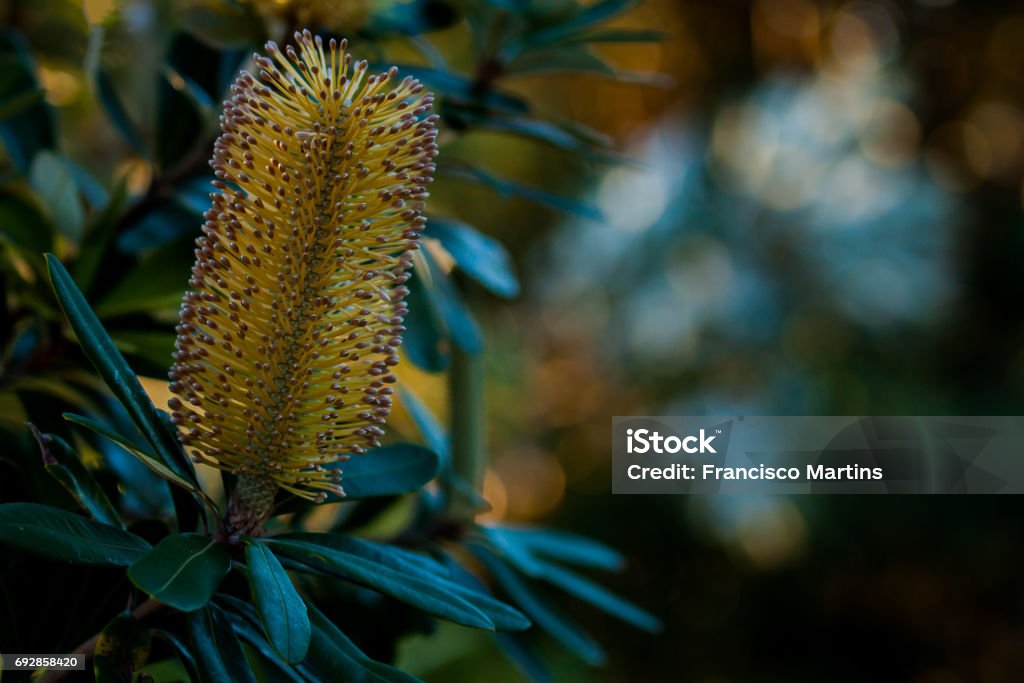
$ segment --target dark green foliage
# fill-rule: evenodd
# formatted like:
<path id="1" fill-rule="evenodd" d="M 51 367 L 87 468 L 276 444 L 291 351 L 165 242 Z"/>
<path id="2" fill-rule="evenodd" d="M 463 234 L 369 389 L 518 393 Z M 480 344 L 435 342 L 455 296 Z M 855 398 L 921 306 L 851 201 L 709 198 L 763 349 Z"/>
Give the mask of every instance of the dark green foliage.
<path id="1" fill-rule="evenodd" d="M 325 680 L 409 683 L 418 679 L 389 665 L 402 636 L 431 631 L 436 618 L 483 630 L 517 632 L 539 625 L 592 664 L 603 660 L 601 649 L 534 590 L 533 581 L 544 582 L 644 629 L 657 628 L 648 615 L 562 565 L 618 570 L 623 560 L 613 551 L 577 536 L 539 530 L 477 528 L 471 512 L 485 508 L 472 475 L 454 468 L 449 445 L 464 426 L 443 427 L 418 397 L 402 388 L 402 400 L 426 445 L 393 443 L 336 465 L 347 495 L 326 500 L 340 510 L 329 534 L 304 531 L 312 505 L 282 494 L 263 539 L 224 534 L 224 496 L 204 489 L 165 412 L 152 402 L 137 375 L 164 376 L 171 363 L 175 320 L 211 189 L 208 167 L 221 99 L 250 52 L 281 29 L 243 1 L 202 0 L 179 8 L 154 2 L 150 34 L 134 36 L 118 11 L 86 28 L 79 7 L 63 7 L 59 25 L 78 32 L 65 41 L 12 29 L 0 33 L 0 394 L 0 425 L 8 450 L 0 456 L 0 571 L 22 581 L 38 572 L 55 604 L 70 605 L 62 633 L 50 635 L 51 651 L 67 651 L 97 635 L 91 666 L 98 681 L 147 680 L 139 670 L 155 657 L 171 658 L 190 679 L 204 681 Z M 535 142 L 589 162 L 617 162 L 607 140 L 581 126 L 546 118 L 504 85 L 507 80 L 547 70 L 616 74 L 588 50 L 589 43 L 658 40 L 653 32 L 602 30 L 599 24 L 630 3 L 561 4 L 566 11 L 536 13 L 527 2 L 381 2 L 351 34 L 362 52 L 389 66 L 388 41 L 407 41 L 428 63 L 398 66 L 438 93 L 442 127 L 456 135 L 479 130 Z M 410 289 L 404 348 L 407 359 L 427 372 L 443 372 L 457 355 L 478 355 L 487 345 L 471 301 L 518 296 L 520 285 L 510 254 L 486 230 L 453 217 L 431 218 Z M 40 85 L 38 59 L 74 61 L 114 140 L 95 166 L 59 146 L 57 118 Z M 600 213 L 586 203 L 493 175 L 486 161 L 453 153 L 440 155 L 439 181 L 480 186 L 500 199 L 516 197 L 599 221 Z M 479 54 L 475 70 L 453 71 L 424 35 L 466 17 L 473 28 Z M 381 543 L 350 534 L 387 516 L 402 496 L 415 497 L 414 512 L 397 537 Z M 548 680 L 544 667 L 518 634 L 497 633 L 498 644 L 534 680 Z M 439 550 L 444 543 L 479 553 L 503 597 Z M 46 616 L 7 596 L 20 633 L 49 632 Z M 108 167 L 143 160 L 152 176 L 141 193 L 126 177 L 110 183 Z M 132 61 L 143 42 L 159 59 Z M 16 652 L 19 641 L 2 640 L 0 650 Z M 479 396 L 454 396 L 452 400 L 478 402 Z"/>
<path id="2" fill-rule="evenodd" d="M 192 612 L 206 605 L 230 569 L 230 557 L 226 546 L 202 534 L 191 533 L 167 536 L 154 548 L 136 561 L 128 570 L 128 576 L 136 586 L 160 602 L 185 612 Z"/>
<path id="3" fill-rule="evenodd" d="M 306 607 L 281 564 L 266 545 L 249 540 L 245 548 L 245 556 L 252 600 L 259 614 L 266 634 L 277 652 L 288 663 L 297 664 L 305 659 L 310 643 L 310 624 Z"/>

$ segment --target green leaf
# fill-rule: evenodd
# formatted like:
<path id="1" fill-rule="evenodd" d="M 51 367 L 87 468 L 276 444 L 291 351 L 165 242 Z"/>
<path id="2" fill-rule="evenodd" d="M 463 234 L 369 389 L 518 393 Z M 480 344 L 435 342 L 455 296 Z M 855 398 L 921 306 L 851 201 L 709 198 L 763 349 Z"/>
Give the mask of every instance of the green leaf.
<path id="1" fill-rule="evenodd" d="M 330 466 L 339 468 L 343 474 L 342 484 L 346 495 L 342 497 L 329 496 L 328 500 L 355 500 L 373 497 L 398 495 L 418 490 L 437 476 L 440 465 L 440 457 L 430 449 L 413 444 L 398 444 L 379 448 L 362 455 L 354 455 L 346 461 Z"/>
<path id="2" fill-rule="evenodd" d="M 192 105 L 207 130 L 215 129 L 218 119 L 217 106 L 206 91 L 200 85 L 183 73 L 166 64 L 161 72 L 170 86 L 184 96 Z"/>
<path id="3" fill-rule="evenodd" d="M 616 550 L 604 544 L 589 538 L 564 531 L 534 527 L 503 527 L 488 527 L 491 537 L 499 536 L 506 542 L 522 545 L 531 553 L 546 558 L 580 566 L 616 571 L 621 570 L 625 563 L 625 558 Z"/>
<path id="4" fill-rule="evenodd" d="M 509 76 L 532 76 L 557 73 L 589 73 L 612 77 L 616 74 L 615 69 L 602 59 L 591 53 L 584 44 L 569 44 L 561 46 L 532 50 L 523 54 L 507 65 L 506 71 Z"/>
<path id="5" fill-rule="evenodd" d="M 553 679 L 545 663 L 525 639 L 517 634 L 503 633 L 495 633 L 493 636 L 498 647 L 509 660 L 514 663 L 521 673 L 533 683 L 548 683 Z"/>
<path id="6" fill-rule="evenodd" d="M 671 34 L 665 31 L 644 29 L 617 29 L 613 28 L 575 35 L 568 39 L 567 42 L 594 43 L 630 43 L 653 42 L 664 42 L 670 38 Z"/>
<path id="7" fill-rule="evenodd" d="M 525 676 L 535 683 L 547 683 L 552 679 L 544 663 L 523 637 L 518 634 L 499 632 L 492 635 L 498 647 L 520 670 Z M 477 591 L 490 594 L 487 588 L 478 577 L 465 569 L 449 554 L 444 554 L 445 564 L 451 574 L 453 580 Z"/>
<path id="8" fill-rule="evenodd" d="M 195 681 L 199 680 L 199 675 L 195 660 L 188 646 L 177 635 L 161 629 L 152 629 L 152 635 L 159 639 L 164 641 L 175 654 L 178 660 L 187 673 L 190 681 Z"/>
<path id="9" fill-rule="evenodd" d="M 438 164 L 438 174 L 454 179 L 486 186 L 502 198 L 514 196 L 569 214 L 597 221 L 604 221 L 602 213 L 594 206 L 568 198 L 500 178 L 481 168 L 468 163 L 463 160 Z"/>
<path id="10" fill-rule="evenodd" d="M 279 541 L 271 539 L 267 541 L 276 554 L 297 562 L 299 570 L 310 570 L 349 579 L 404 602 L 435 616 L 467 626 L 484 629 L 494 629 L 494 624 L 483 612 L 468 602 L 450 593 L 433 578 L 429 581 L 405 574 L 392 568 L 349 553 L 340 552 L 321 545 L 297 541 Z"/>
<path id="11" fill-rule="evenodd" d="M 44 464 L 48 473 L 58 481 L 90 516 L 98 522 L 123 529 L 124 523 L 102 489 L 71 447 L 60 437 L 50 434 L 42 434 L 31 422 L 29 426 L 39 446 Z"/>
<path id="12" fill-rule="evenodd" d="M 136 268 L 130 272 L 104 297 L 96 304 L 95 313 L 102 318 L 142 312 L 152 312 L 160 310 L 176 310 L 180 307 L 188 278 L 188 265 L 172 257 L 175 253 L 172 246 L 164 250 L 158 249 L 144 257 Z"/>
<path id="13" fill-rule="evenodd" d="M 427 267 L 428 273 L 424 278 L 427 294 L 433 306 L 440 314 L 454 344 L 467 353 L 475 355 L 483 351 L 485 343 L 483 334 L 462 297 L 451 281 L 449 274 L 442 269 L 427 249 L 417 253 Z"/>
<path id="14" fill-rule="evenodd" d="M 81 239 L 85 215 L 77 185 L 70 170 L 55 153 L 41 150 L 33 159 L 30 169 L 30 184 L 52 217 L 57 231 L 76 240 Z"/>
<path id="15" fill-rule="evenodd" d="M 41 253 L 53 247 L 53 233 L 49 217 L 45 215 L 31 193 L 27 191 L 16 193 L 12 191 L 5 191 L 0 196 L 0 243 L 7 243 L 15 247 L 32 265 L 43 263 L 38 257 Z"/>
<path id="16" fill-rule="evenodd" d="M 112 124 L 129 144 L 135 152 L 144 157 L 148 156 L 148 152 L 136 125 L 131 119 L 106 68 L 98 67 L 94 76 L 97 97 Z"/>
<path id="17" fill-rule="evenodd" d="M 573 37 L 597 24 L 612 18 L 639 4 L 640 0 L 602 0 L 584 8 L 566 20 L 561 21 L 551 26 L 531 32 L 527 38 L 527 45 L 537 46 L 556 43 Z"/>
<path id="18" fill-rule="evenodd" d="M 399 2 L 375 2 L 370 4 L 371 12 L 365 23 L 359 27 L 359 34 L 380 38 L 397 35 L 415 36 L 452 25 L 459 19 L 459 14 L 450 3 L 433 0 L 403 0 Z"/>
<path id="19" fill-rule="evenodd" d="M 171 363 L 175 342 L 173 333 L 163 332 L 152 330 L 119 330 L 113 331 L 113 339 L 118 349 L 125 355 L 136 357 L 141 360 L 165 371 Z"/>
<path id="20" fill-rule="evenodd" d="M 319 610 L 313 605 L 309 604 L 309 613 L 312 626 L 312 641 L 308 660 L 321 673 L 321 680 L 335 680 L 350 683 L 420 683 L 418 679 L 395 668 L 372 660 L 367 656 L 334 624 Z"/>
<path id="21" fill-rule="evenodd" d="M 404 323 L 407 329 L 401 349 L 415 365 L 429 372 L 440 372 L 447 368 L 450 361 L 450 348 L 447 338 L 444 320 L 432 297 L 428 295 L 427 288 L 421 277 L 415 270 L 406 284 L 409 290 L 407 301 L 409 308 Z"/>
<path id="22" fill-rule="evenodd" d="M 122 613 L 109 622 L 100 633 L 95 646 L 93 661 L 93 667 L 96 683 L 119 683 L 130 679 L 131 675 L 143 667 L 148 660 L 151 644 L 151 635 L 149 629 L 140 624 L 130 613 Z"/>
<path id="23" fill-rule="evenodd" d="M 89 291 L 109 247 L 123 209 L 127 194 L 127 184 L 122 180 L 115 187 L 104 208 L 91 222 L 86 228 L 78 256 L 73 265 L 74 277 L 84 291 Z"/>
<path id="24" fill-rule="evenodd" d="M 498 553 L 520 571 L 529 576 L 534 577 L 539 577 L 543 570 L 542 564 L 532 555 L 528 549 L 506 534 L 504 529 L 500 527 L 484 526 L 479 526 L 478 529 L 481 534 Z"/>
<path id="25" fill-rule="evenodd" d="M 417 491 L 437 476 L 440 470 L 441 462 L 440 456 L 430 449 L 414 444 L 397 444 L 379 448 L 362 455 L 353 455 L 346 461 L 328 464 L 325 468 L 338 470 L 343 473 L 342 483 L 345 493 L 344 497 L 329 493 L 324 502 L 329 503 L 395 496 Z M 274 515 L 289 514 L 304 508 L 317 505 L 297 498 L 291 498 L 278 505 L 274 511 Z"/>
<path id="26" fill-rule="evenodd" d="M 504 630 L 523 630 L 530 626 L 529 620 L 522 614 L 510 606 L 495 599 L 488 595 L 451 580 L 447 568 L 431 558 L 388 545 L 337 534 L 299 532 L 276 536 L 275 540 L 292 541 L 317 546 L 352 555 L 438 587 L 474 606 L 486 615 L 496 628 Z"/>
<path id="27" fill-rule="evenodd" d="M 642 630 L 652 633 L 660 632 L 662 623 L 652 615 L 595 583 L 564 568 L 545 563 L 541 578 L 555 586 L 615 617 Z"/>
<path id="28" fill-rule="evenodd" d="M 277 651 L 289 663 L 299 663 L 305 658 L 310 642 L 310 625 L 305 604 L 284 569 L 268 547 L 251 539 L 246 539 L 245 554 L 251 595 L 271 643 Z"/>
<path id="29" fill-rule="evenodd" d="M 251 667 L 226 615 L 215 604 L 209 604 L 205 608 L 190 613 L 186 621 L 199 674 L 199 680 L 203 683 L 257 683 Z"/>
<path id="30" fill-rule="evenodd" d="M 0 505 L 0 540 L 25 550 L 55 559 L 75 563 L 120 566 L 128 566 L 140 558 L 150 549 L 150 545 L 143 539 L 129 532 L 62 510 L 33 503 L 9 503 Z"/>
<path id="31" fill-rule="evenodd" d="M 652 633 L 661 630 L 661 622 L 645 611 L 589 580 L 557 565 L 535 558 L 533 552 L 573 563 L 609 569 L 620 569 L 623 562 L 621 555 L 604 545 L 573 534 L 548 530 L 514 529 L 495 527 L 480 527 L 482 532 L 495 548 L 514 566 L 529 576 L 543 580 L 638 628 Z"/>
<path id="32" fill-rule="evenodd" d="M 206 605 L 230 568 L 230 556 L 225 546 L 202 534 L 188 533 L 168 536 L 131 566 L 128 571 L 128 576 L 135 585 L 159 601 L 185 612 L 195 611 Z"/>
<path id="33" fill-rule="evenodd" d="M 500 242 L 476 230 L 465 223 L 452 219 L 431 217 L 427 224 L 426 231 L 427 236 L 436 238 L 455 260 L 460 269 L 494 294 L 507 298 L 512 298 L 518 295 L 520 288 L 509 254 Z"/>
<path id="34" fill-rule="evenodd" d="M 258 45 L 266 39 L 266 31 L 262 20 L 248 3 L 236 3 L 229 0 L 200 0 L 186 5 L 181 14 L 181 22 L 184 29 L 209 46 L 217 49 L 238 48 L 246 48 Z"/>
<path id="35" fill-rule="evenodd" d="M 487 550 L 476 546 L 470 546 L 470 550 L 482 561 L 497 581 L 519 607 L 523 609 L 539 627 L 548 633 L 585 662 L 593 666 L 602 665 L 606 660 L 606 655 L 600 646 L 586 633 L 553 608 L 548 606 L 545 600 L 536 595 L 524 581 L 502 560 Z"/>
<path id="36" fill-rule="evenodd" d="M 259 617 L 252 605 L 244 601 L 225 594 L 220 594 L 215 597 L 215 602 L 223 607 L 236 635 L 253 648 L 285 679 L 297 683 L 307 683 L 307 679 L 300 675 L 297 669 L 282 658 L 267 639 Z M 271 678 L 274 682 L 279 679 Z"/>
<path id="37" fill-rule="evenodd" d="M 84 351 L 114 395 L 118 398 L 139 430 L 152 446 L 162 464 L 181 478 L 197 486 L 195 472 L 183 468 L 177 456 L 181 449 L 175 434 L 161 417 L 152 402 L 146 394 L 136 376 L 130 369 L 62 264 L 54 255 L 48 253 L 47 259 L 51 281 L 56 295 Z"/>
<path id="38" fill-rule="evenodd" d="M 0 122 L 0 138 L 12 163 L 19 172 L 27 171 L 33 159 L 40 150 L 51 149 L 56 145 L 56 118 L 52 109 L 45 101 L 43 91 L 35 76 L 35 65 L 27 42 L 14 30 L 0 29 L 0 106 L 7 108 Z"/>
<path id="39" fill-rule="evenodd" d="M 498 111 L 513 114 L 524 114 L 529 110 L 526 102 L 516 95 L 496 90 L 492 88 L 481 89 L 470 79 L 450 71 L 410 65 L 399 65 L 399 71 L 402 76 L 412 76 L 431 89 L 463 102 L 479 104 Z"/>
<path id="40" fill-rule="evenodd" d="M 407 387 L 400 385 L 398 389 L 401 401 L 415 424 L 422 438 L 433 452 L 438 455 L 442 462 L 446 459 L 449 448 L 448 438 L 443 428 L 428 407 Z"/>
<path id="41" fill-rule="evenodd" d="M 179 475 L 151 453 L 144 451 L 126 437 L 89 418 L 71 413 L 66 413 L 62 416 L 68 421 L 86 428 L 124 448 L 149 469 L 161 477 L 184 488 L 205 501 L 211 508 L 215 509 L 215 504 L 197 485 Z"/>

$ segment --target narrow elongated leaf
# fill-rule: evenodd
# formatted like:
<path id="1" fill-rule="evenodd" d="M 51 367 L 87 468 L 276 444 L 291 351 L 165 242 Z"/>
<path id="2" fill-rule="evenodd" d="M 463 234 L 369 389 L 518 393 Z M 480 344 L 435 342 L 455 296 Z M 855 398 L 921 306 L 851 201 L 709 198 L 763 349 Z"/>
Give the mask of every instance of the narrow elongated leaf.
<path id="1" fill-rule="evenodd" d="M 242 600 L 222 594 L 215 597 L 217 604 L 223 607 L 236 635 L 243 641 L 247 643 L 274 668 L 280 679 L 272 678 L 272 681 L 283 680 L 292 681 L 296 683 L 307 683 L 308 679 L 300 674 L 298 669 L 284 660 L 267 639 L 259 617 L 252 605 Z"/>
<path id="2" fill-rule="evenodd" d="M 188 265 L 177 257 L 184 252 L 176 245 L 172 244 L 153 250 L 142 258 L 136 268 L 125 275 L 95 306 L 95 313 L 104 319 L 127 314 L 142 312 L 154 312 L 162 310 L 176 310 L 180 305 L 188 274 Z"/>
<path id="3" fill-rule="evenodd" d="M 443 318 L 432 297 L 428 296 L 426 286 L 415 270 L 407 283 L 409 310 L 404 322 L 407 329 L 402 347 L 404 354 L 417 366 L 429 372 L 439 372 L 446 369 L 450 361 L 450 346 L 448 342 Z"/>
<path id="4" fill-rule="evenodd" d="M 498 647 L 521 671 L 528 678 L 535 683 L 546 683 L 551 680 L 550 674 L 543 662 L 524 639 L 516 634 L 498 632 L 492 635 Z M 487 588 L 478 577 L 465 569 L 450 555 L 444 554 L 445 565 L 451 574 L 452 580 L 481 593 L 489 593 Z"/>
<path id="5" fill-rule="evenodd" d="M 404 573 L 382 564 L 348 553 L 338 551 L 325 546 L 305 542 L 268 540 L 267 542 L 276 554 L 290 559 L 312 570 L 349 579 L 402 601 L 437 617 L 475 628 L 494 629 L 494 624 L 483 612 L 462 598 L 452 594 L 433 577 L 428 581 Z"/>
<path id="6" fill-rule="evenodd" d="M 585 632 L 553 608 L 548 606 L 545 600 L 535 594 L 510 566 L 486 549 L 475 546 L 470 546 L 471 551 L 482 561 L 497 581 L 519 607 L 523 609 L 539 627 L 547 632 L 578 657 L 590 665 L 597 666 L 605 662 L 606 656 L 601 647 Z"/>
<path id="7" fill-rule="evenodd" d="M 17 31 L 5 29 L 0 32 L 0 73 L 4 74 L 0 82 L 0 102 L 7 104 L 8 108 L 0 120 L 0 133 L 6 152 L 12 163 L 21 172 L 26 171 L 39 150 L 53 148 L 57 139 L 56 118 L 52 108 L 45 101 L 44 92 L 36 78 L 36 70 L 29 45 Z"/>
<path id="8" fill-rule="evenodd" d="M 188 490 L 205 500 L 211 507 L 215 507 L 213 501 L 195 484 L 181 476 L 151 453 L 144 451 L 126 437 L 89 418 L 67 412 L 63 417 L 68 421 L 86 428 L 103 437 L 117 444 L 129 452 L 156 474 Z"/>
<path id="9" fill-rule="evenodd" d="M 401 402 L 411 417 L 424 441 L 439 457 L 443 463 L 447 458 L 449 447 L 448 437 L 440 423 L 427 406 L 410 390 L 402 385 L 398 389 Z"/>
<path id="10" fill-rule="evenodd" d="M 82 290 L 89 292 L 102 261 L 110 244 L 127 196 L 127 184 L 122 180 L 115 187 L 110 195 L 104 208 L 98 215 L 94 217 L 86 228 L 85 235 L 73 267 L 74 279 L 81 284 Z"/>
<path id="11" fill-rule="evenodd" d="M 568 19 L 548 27 L 532 32 L 527 39 L 529 45 L 537 46 L 555 43 L 568 39 L 602 22 L 612 18 L 638 4 L 641 0 L 602 0 L 584 8 Z"/>
<path id="12" fill-rule="evenodd" d="M 496 643 L 501 652 L 520 670 L 523 675 L 533 683 L 550 683 L 552 676 L 545 663 L 524 638 L 516 634 L 498 632 L 493 635 Z"/>
<path id="13" fill-rule="evenodd" d="M 661 631 L 662 623 L 652 615 L 633 604 L 623 599 L 597 584 L 564 568 L 546 563 L 541 577 L 546 581 L 611 615 L 642 630 L 653 633 Z"/>
<path id="14" fill-rule="evenodd" d="M 310 625 L 305 604 L 281 564 L 266 545 L 250 539 L 246 541 L 245 554 L 251 594 L 266 632 L 273 646 L 286 661 L 292 663 L 301 662 L 306 656 L 310 641 Z"/>
<path id="15" fill-rule="evenodd" d="M 426 263 L 429 270 L 429 278 L 426 289 L 428 297 L 433 300 L 435 309 L 440 312 L 453 342 L 466 353 L 477 354 L 483 350 L 485 344 L 483 334 L 463 299 L 452 283 L 449 277 L 427 250 L 416 252 Z"/>
<path id="16" fill-rule="evenodd" d="M 5 189 L 0 195 L 0 224 L 3 228 L 0 232 L 0 243 L 17 249 L 33 267 L 43 262 L 37 259 L 40 253 L 53 248 L 53 231 L 49 217 L 44 214 L 34 194 L 28 191 L 16 191 Z"/>
<path id="17" fill-rule="evenodd" d="M 329 496 L 328 500 L 354 500 L 373 497 L 398 495 L 418 490 L 437 476 L 440 466 L 440 457 L 428 448 L 412 444 L 402 444 L 377 448 L 363 455 L 352 456 L 349 460 L 330 466 L 343 471 L 342 485 L 345 491 L 345 497 Z"/>
<path id="18" fill-rule="evenodd" d="M 348 683 L 420 683 L 418 679 L 395 668 L 370 659 L 334 624 L 322 612 L 310 603 L 309 611 L 313 632 L 309 659 L 324 679 L 344 681 Z"/>
<path id="19" fill-rule="evenodd" d="M 530 626 L 529 620 L 519 611 L 487 594 L 468 587 L 462 583 L 451 580 L 448 569 L 436 560 L 392 546 L 338 534 L 293 533 L 274 537 L 278 539 L 315 545 L 362 558 L 370 562 L 378 564 L 408 577 L 415 578 L 431 584 L 465 601 L 483 612 L 496 628 L 504 630 L 523 630 Z"/>
<path id="20" fill-rule="evenodd" d="M 249 48 L 260 44 L 267 37 L 264 23 L 249 3 L 229 3 L 212 0 L 201 0 L 190 4 L 182 10 L 181 19 L 183 28 L 204 43 L 216 49 Z"/>
<path id="21" fill-rule="evenodd" d="M 569 214 L 597 221 L 604 220 L 603 214 L 594 206 L 542 190 L 500 178 L 481 168 L 460 161 L 439 164 L 438 173 L 448 177 L 486 186 L 503 198 L 514 196 Z"/>
<path id="22" fill-rule="evenodd" d="M 444 248 L 455 259 L 459 269 L 496 295 L 507 298 L 516 297 L 520 290 L 519 283 L 514 271 L 511 259 L 507 251 L 501 243 L 494 239 L 457 220 L 431 217 L 427 225 L 426 234 L 439 240 Z"/>
<path id="23" fill-rule="evenodd" d="M 345 496 L 329 494 L 324 502 L 341 502 L 371 498 L 396 496 L 418 490 L 437 476 L 440 470 L 440 457 L 433 450 L 412 444 L 399 444 L 375 449 L 363 455 L 354 455 L 347 461 L 328 464 L 326 468 L 340 470 L 343 474 L 342 484 Z M 299 499 L 290 499 L 275 508 L 275 515 L 291 513 L 310 506 L 309 502 Z"/>
<path id="24" fill-rule="evenodd" d="M 544 143 L 565 151 L 583 155 L 606 162 L 617 162 L 626 161 L 621 156 L 610 150 L 598 148 L 557 124 L 547 121 L 536 119 L 504 117 L 492 117 L 480 122 L 481 128 L 517 136 Z"/>
<path id="25" fill-rule="evenodd" d="M 188 615 L 187 625 L 199 674 L 199 680 L 203 683 L 256 683 L 256 679 L 227 617 L 216 605 L 210 604 L 201 610 L 194 611 Z"/>
<path id="26" fill-rule="evenodd" d="M 626 559 L 616 550 L 600 542 L 572 533 L 553 529 L 501 526 L 503 527 L 488 527 L 491 537 L 499 536 L 506 542 L 524 546 L 529 552 L 538 556 L 580 566 L 598 568 L 613 571 L 622 570 Z"/>
<path id="27" fill-rule="evenodd" d="M 81 238 L 85 216 L 77 185 L 70 170 L 55 153 L 47 151 L 37 153 L 32 161 L 29 176 L 30 184 L 40 198 L 52 217 L 54 225 L 58 232 L 77 240 Z"/>
<path id="28" fill-rule="evenodd" d="M 28 424 L 40 448 L 45 468 L 75 499 L 86 512 L 96 521 L 123 529 L 123 522 L 99 484 L 86 468 L 78 456 L 64 440 L 54 435 L 43 435 L 34 425 Z"/>
<path id="29" fill-rule="evenodd" d="M 523 573 L 532 577 L 537 577 L 542 574 L 543 568 L 541 564 L 528 549 L 508 536 L 501 527 L 480 526 L 479 530 L 489 543 L 491 547 L 495 550 L 506 560 Z"/>
<path id="30" fill-rule="evenodd" d="M 508 65 L 508 74 L 518 76 L 532 76 L 556 73 L 591 73 L 614 78 L 616 72 L 607 62 L 590 52 L 583 43 L 577 43 L 534 50 L 524 53 Z"/>
<path id="31" fill-rule="evenodd" d="M 150 443 L 164 465 L 181 477 L 195 483 L 195 472 L 177 471 L 180 467 L 172 453 L 181 449 L 176 436 L 163 421 L 135 375 L 127 365 L 63 265 L 53 254 L 46 254 L 50 277 L 57 298 L 80 342 L 84 351 L 110 389 L 121 402 L 138 429 Z"/>
<path id="32" fill-rule="evenodd" d="M 103 628 L 96 643 L 93 661 L 93 667 L 96 683 L 120 683 L 125 680 L 125 675 L 137 672 L 147 661 L 150 653 L 151 637 L 149 629 L 140 624 L 130 613 L 122 613 L 116 617 Z"/>
<path id="33" fill-rule="evenodd" d="M 183 642 L 179 636 L 161 629 L 153 629 L 151 634 L 155 637 L 166 642 L 188 674 L 190 681 L 199 681 L 199 674 L 195 659 L 185 642 Z"/>
<path id="34" fill-rule="evenodd" d="M 395 546 L 371 541 L 351 536 L 332 533 L 291 532 L 275 536 L 274 540 L 295 540 L 328 547 L 340 551 L 358 555 L 372 561 L 387 565 L 395 569 L 421 574 L 426 578 L 432 575 L 440 580 L 448 580 L 449 574 L 447 567 L 431 557 Z"/>
<path id="35" fill-rule="evenodd" d="M 148 152 L 136 125 L 131 119 L 106 68 L 98 67 L 94 77 L 97 97 L 111 122 L 117 130 L 129 144 L 133 150 L 144 157 L 148 156 Z"/>
<path id="36" fill-rule="evenodd" d="M 200 118 L 204 123 L 207 129 L 213 129 L 217 122 L 217 106 L 203 87 L 183 73 L 169 65 L 165 64 L 162 70 L 162 74 L 170 86 L 183 95 L 192 104 Z"/>
<path id="37" fill-rule="evenodd" d="M 62 510 L 33 503 L 9 503 L 0 505 L 0 541 L 50 558 L 76 563 L 121 566 L 131 565 L 146 553 L 151 547 L 145 540 L 129 532 Z"/>
<path id="38" fill-rule="evenodd" d="M 598 43 L 628 43 L 651 42 L 662 42 L 670 38 L 671 34 L 665 31 L 645 29 L 605 29 L 576 35 L 570 38 L 565 42 Z"/>
<path id="39" fill-rule="evenodd" d="M 195 611 L 206 605 L 230 568 L 230 556 L 225 546 L 202 534 L 190 533 L 168 536 L 129 568 L 128 575 L 134 584 L 159 601 L 186 612 Z"/>
<path id="40" fill-rule="evenodd" d="M 494 110 L 515 114 L 522 114 L 528 111 L 528 104 L 517 95 L 493 89 L 482 89 L 470 78 L 445 70 L 412 65 L 397 65 L 401 74 L 418 79 L 426 86 L 458 100 L 482 104 Z"/>

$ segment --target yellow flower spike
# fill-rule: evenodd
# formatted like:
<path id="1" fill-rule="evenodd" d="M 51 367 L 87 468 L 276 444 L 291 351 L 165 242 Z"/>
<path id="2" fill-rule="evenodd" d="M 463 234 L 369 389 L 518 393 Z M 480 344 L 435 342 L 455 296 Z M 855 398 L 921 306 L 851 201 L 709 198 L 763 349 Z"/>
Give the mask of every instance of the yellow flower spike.
<path id="1" fill-rule="evenodd" d="M 345 41 L 328 43 L 306 31 L 294 35 L 297 48 L 266 44 L 269 57 L 254 56 L 260 79 L 242 71 L 221 116 L 222 133 L 214 147 L 215 191 L 196 250 L 196 261 L 182 307 L 170 387 L 175 396 L 169 404 L 183 443 L 194 459 L 238 475 L 226 525 L 229 534 L 259 534 L 279 488 L 318 502 L 329 493 L 343 494 L 337 471 L 323 467 L 377 446 L 392 403 L 393 368 L 403 332 L 405 285 L 424 219 L 420 212 L 434 168 L 437 115 L 428 115 L 434 97 L 411 77 L 396 83 L 396 69 L 370 76 L 365 61 L 353 64 Z"/>

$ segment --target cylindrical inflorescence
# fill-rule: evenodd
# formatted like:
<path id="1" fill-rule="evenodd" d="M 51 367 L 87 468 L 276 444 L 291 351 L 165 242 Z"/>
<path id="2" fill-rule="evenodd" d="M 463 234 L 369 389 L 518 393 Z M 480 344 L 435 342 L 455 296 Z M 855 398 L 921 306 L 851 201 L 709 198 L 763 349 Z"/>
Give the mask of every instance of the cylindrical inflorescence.
<path id="1" fill-rule="evenodd" d="M 260 483 L 253 490 L 281 488 L 308 499 L 322 500 L 327 492 L 342 494 L 338 473 L 323 466 L 377 446 L 392 400 L 393 368 L 404 329 L 406 279 L 424 220 L 420 213 L 434 169 L 436 117 L 428 113 L 434 98 L 410 77 L 396 83 L 396 70 L 370 75 L 366 62 L 352 63 L 345 41 L 325 43 L 307 31 L 295 35 L 295 48 L 267 44 L 268 57 L 255 55 L 259 78 L 242 71 L 225 106 L 212 164 L 217 179 L 182 309 L 172 370 L 170 407 L 183 443 L 194 459 Z"/>

